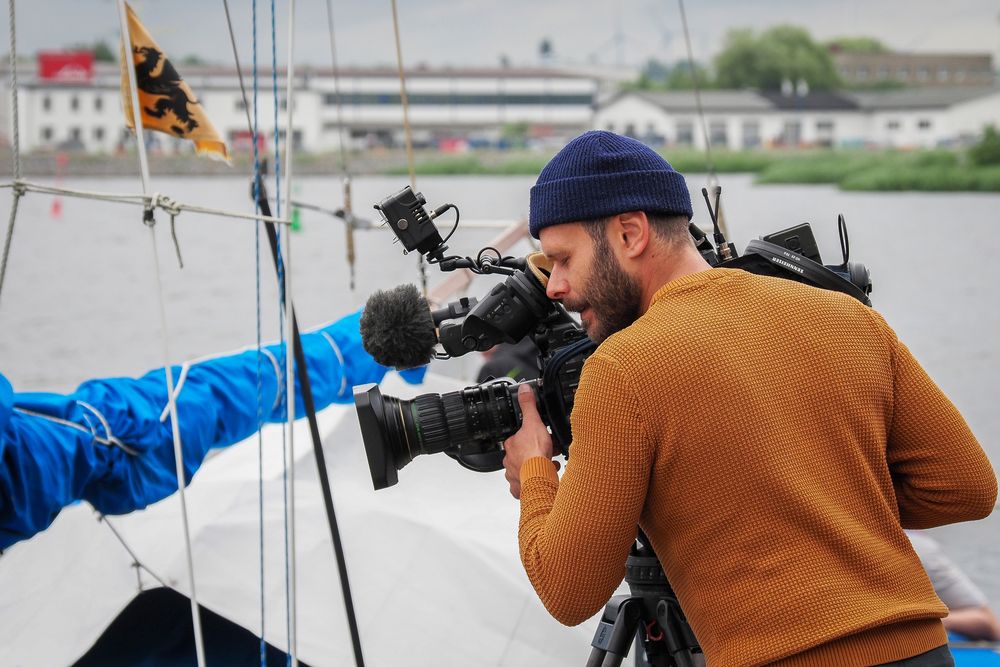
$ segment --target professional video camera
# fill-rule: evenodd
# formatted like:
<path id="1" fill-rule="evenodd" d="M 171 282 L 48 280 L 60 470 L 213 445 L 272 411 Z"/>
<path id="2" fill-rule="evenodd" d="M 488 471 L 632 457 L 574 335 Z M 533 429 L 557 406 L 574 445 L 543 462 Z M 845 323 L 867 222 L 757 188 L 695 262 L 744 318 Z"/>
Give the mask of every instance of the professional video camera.
<path id="1" fill-rule="evenodd" d="M 541 378 L 532 381 L 541 416 L 550 429 L 557 452 L 568 456 L 572 438 L 569 417 L 583 364 L 596 346 L 566 310 L 546 296 L 546 285 L 551 265 L 540 252 L 520 258 L 502 256 L 495 248 L 483 248 L 475 259 L 446 254 L 446 243 L 458 226 L 458 208 L 449 203 L 428 214 L 424 197 L 407 187 L 375 206 L 404 247 L 404 254 L 415 250 L 444 271 L 465 268 L 479 274 L 500 274 L 508 276 L 481 300 L 466 297 L 433 312 L 414 286 L 408 285 L 371 295 L 360 321 L 364 348 L 381 364 L 402 369 L 427 364 L 432 358 L 446 359 L 531 337 L 540 350 Z M 520 428 L 521 415 L 516 396 L 519 383 L 502 378 L 446 394 L 428 393 L 407 401 L 383 395 L 375 384 L 355 388 L 355 401 L 374 487 L 379 490 L 398 482 L 397 472 L 417 455 L 444 452 L 469 469 L 485 473 L 503 468 L 502 442 Z M 844 262 L 824 267 L 808 222 L 750 242 L 741 257 L 721 231 L 717 216 L 720 188 L 716 188 L 714 207 L 706 189 L 702 190 L 713 222 L 715 245 L 694 223 L 689 228 L 699 250 L 711 266 L 743 269 L 758 274 L 777 276 L 848 294 L 869 306 L 870 278 L 864 265 L 849 262 L 849 245 L 843 215 L 838 220 Z M 443 240 L 433 220 L 452 208 L 456 213 L 455 225 Z"/>

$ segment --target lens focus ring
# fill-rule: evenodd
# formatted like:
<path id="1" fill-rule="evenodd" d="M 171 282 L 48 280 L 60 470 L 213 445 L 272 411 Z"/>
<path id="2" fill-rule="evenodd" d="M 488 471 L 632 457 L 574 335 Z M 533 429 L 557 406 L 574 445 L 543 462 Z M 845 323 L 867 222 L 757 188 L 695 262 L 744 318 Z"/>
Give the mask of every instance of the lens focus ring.
<path id="1" fill-rule="evenodd" d="M 467 407 L 463 398 L 460 392 L 456 392 L 443 395 L 442 399 L 445 421 L 450 432 L 449 443 L 465 443 L 470 436 L 468 426 L 468 418 Z"/>
<path id="2" fill-rule="evenodd" d="M 415 422 L 420 436 L 419 453 L 424 454 L 442 451 L 447 445 L 449 438 L 449 429 L 446 419 L 445 411 L 443 410 L 441 397 L 435 393 L 416 397 L 413 401 L 413 405 L 415 413 Z"/>

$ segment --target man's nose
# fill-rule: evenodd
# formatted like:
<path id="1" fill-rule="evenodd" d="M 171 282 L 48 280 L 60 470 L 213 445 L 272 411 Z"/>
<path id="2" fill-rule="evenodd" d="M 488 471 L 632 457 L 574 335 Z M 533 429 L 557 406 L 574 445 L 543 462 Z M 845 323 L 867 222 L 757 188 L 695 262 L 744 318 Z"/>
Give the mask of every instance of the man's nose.
<path id="1" fill-rule="evenodd" d="M 568 282 L 563 278 L 559 272 L 553 270 L 549 277 L 546 288 L 546 294 L 549 299 L 559 301 L 568 293 Z"/>

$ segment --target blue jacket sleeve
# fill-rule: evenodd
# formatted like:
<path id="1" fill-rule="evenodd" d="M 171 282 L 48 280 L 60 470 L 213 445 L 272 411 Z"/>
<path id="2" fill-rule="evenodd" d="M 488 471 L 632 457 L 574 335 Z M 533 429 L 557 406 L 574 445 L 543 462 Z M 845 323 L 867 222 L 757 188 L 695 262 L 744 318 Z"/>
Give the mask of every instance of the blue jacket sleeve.
<path id="1" fill-rule="evenodd" d="M 0 375 L 0 550 L 47 527 L 63 506 L 83 498 L 104 514 L 120 514 L 140 509 L 171 495 L 177 488 L 171 421 L 166 412 L 168 402 L 165 373 L 161 367 L 140 378 L 111 378 L 86 381 L 73 394 L 29 393 L 15 394 L 6 378 Z M 253 350 L 193 364 L 184 373 L 181 366 L 172 367 L 185 475 L 189 483 L 210 449 L 229 445 L 250 437 L 262 423 L 285 421 L 286 407 L 283 376 L 285 352 L 281 345 L 272 345 L 260 352 Z M 389 369 L 376 363 L 362 346 L 359 330 L 359 312 L 301 337 L 316 409 L 353 400 L 352 386 L 381 381 Z M 296 380 L 296 417 L 305 416 L 300 387 Z M 422 381 L 424 368 L 403 376 L 410 382 Z"/>

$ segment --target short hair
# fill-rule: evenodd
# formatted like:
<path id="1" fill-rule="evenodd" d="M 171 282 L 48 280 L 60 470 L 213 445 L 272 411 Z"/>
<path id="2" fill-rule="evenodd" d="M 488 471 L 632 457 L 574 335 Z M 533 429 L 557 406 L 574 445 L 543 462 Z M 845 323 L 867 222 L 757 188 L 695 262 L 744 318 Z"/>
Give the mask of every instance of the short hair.
<path id="1" fill-rule="evenodd" d="M 689 230 L 690 221 L 686 215 L 678 215 L 655 213 L 646 213 L 646 217 L 656 237 L 670 245 L 676 247 L 688 244 L 693 244 L 693 239 Z M 608 222 L 615 216 L 610 216 L 584 221 L 584 225 L 593 240 L 600 244 L 600 248 L 605 247 L 605 232 Z"/>

